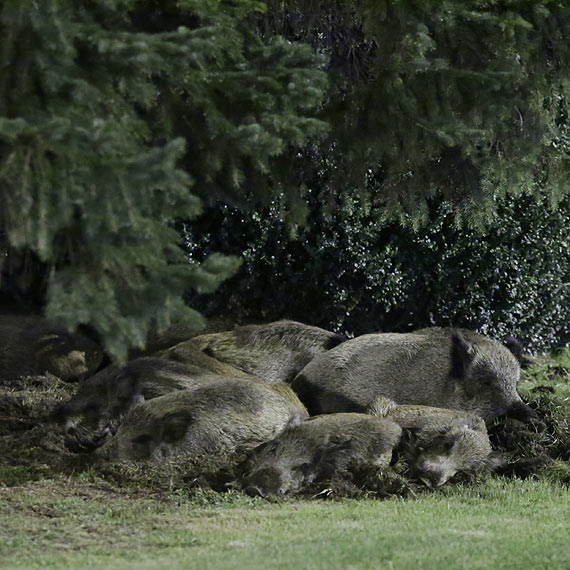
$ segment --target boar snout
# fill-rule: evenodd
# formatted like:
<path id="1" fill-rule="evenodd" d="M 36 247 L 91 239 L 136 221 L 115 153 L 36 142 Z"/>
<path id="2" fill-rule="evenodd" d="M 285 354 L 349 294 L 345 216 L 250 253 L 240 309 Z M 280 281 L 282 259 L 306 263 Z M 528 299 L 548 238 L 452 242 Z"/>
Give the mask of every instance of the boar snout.
<path id="1" fill-rule="evenodd" d="M 246 493 L 251 496 L 259 496 L 266 499 L 268 496 L 281 497 L 285 496 L 286 490 L 283 479 L 282 472 L 278 469 L 274 467 L 264 467 L 246 479 L 245 489 Z"/>
<path id="2" fill-rule="evenodd" d="M 537 418 L 535 411 L 522 401 L 518 401 L 520 402 L 516 402 L 509 407 L 506 412 L 506 416 L 522 421 L 526 421 Z"/>
<path id="3" fill-rule="evenodd" d="M 444 484 L 456 473 L 456 469 L 451 469 L 440 462 L 426 462 L 419 467 L 418 479 L 431 488 L 438 488 Z"/>
<path id="4" fill-rule="evenodd" d="M 99 431 L 93 432 L 70 425 L 67 429 L 64 440 L 64 444 L 67 449 L 73 453 L 89 453 L 100 447 L 105 441 L 110 434 L 110 430 L 106 428 Z"/>

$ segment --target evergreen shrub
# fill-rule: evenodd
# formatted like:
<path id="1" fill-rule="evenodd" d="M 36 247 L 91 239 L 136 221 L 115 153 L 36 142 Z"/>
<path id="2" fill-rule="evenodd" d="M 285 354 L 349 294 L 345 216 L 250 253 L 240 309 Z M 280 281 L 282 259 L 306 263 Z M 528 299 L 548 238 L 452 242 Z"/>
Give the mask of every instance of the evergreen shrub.
<path id="1" fill-rule="evenodd" d="M 484 231 L 457 226 L 451 207 L 445 203 L 432 207 L 430 224 L 417 231 L 380 221 L 377 213 L 356 197 L 348 200 L 332 214 L 327 214 L 314 200 L 310 226 L 293 234 L 278 203 L 268 211 L 249 215 L 224 207 L 197 221 L 202 238 L 189 249 L 190 255 L 199 258 L 211 248 L 231 253 L 243 252 L 244 263 L 236 276 L 224 284 L 214 294 L 192 298 L 206 314 L 225 313 L 242 322 L 293 318 L 352 336 L 377 331 L 407 331 L 427 326 L 455 326 L 469 328 L 499 339 L 514 334 L 534 352 L 567 343 L 570 338 L 568 318 L 570 295 L 570 200 L 564 200 L 555 211 L 533 197 L 507 197 L 499 203 L 497 219 Z"/>

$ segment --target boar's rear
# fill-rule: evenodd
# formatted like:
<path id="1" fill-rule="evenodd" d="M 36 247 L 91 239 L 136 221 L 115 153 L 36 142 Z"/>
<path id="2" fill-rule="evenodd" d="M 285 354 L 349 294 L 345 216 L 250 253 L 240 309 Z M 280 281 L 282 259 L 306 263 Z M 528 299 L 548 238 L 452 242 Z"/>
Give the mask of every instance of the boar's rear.
<path id="1" fill-rule="evenodd" d="M 262 325 L 250 325 L 239 327 L 231 331 L 201 335 L 161 353 L 160 357 L 183 360 L 186 347 L 198 347 L 205 353 L 224 363 L 231 365 L 247 373 L 255 375 L 268 382 L 291 382 L 300 370 L 317 355 L 327 351 L 343 342 L 345 338 L 320 328 L 292 321 L 285 320 Z"/>
<path id="2" fill-rule="evenodd" d="M 515 388 L 521 374 L 519 363 L 510 351 L 499 343 L 470 331 L 434 328 L 406 334 L 369 334 L 350 340 L 312 360 L 295 379 L 292 386 L 312 414 L 324 413 L 366 411 L 378 396 L 389 398 L 400 404 L 416 404 L 472 411 L 488 421 L 500 415 L 509 414 L 527 417 L 533 413 L 522 401 Z"/>

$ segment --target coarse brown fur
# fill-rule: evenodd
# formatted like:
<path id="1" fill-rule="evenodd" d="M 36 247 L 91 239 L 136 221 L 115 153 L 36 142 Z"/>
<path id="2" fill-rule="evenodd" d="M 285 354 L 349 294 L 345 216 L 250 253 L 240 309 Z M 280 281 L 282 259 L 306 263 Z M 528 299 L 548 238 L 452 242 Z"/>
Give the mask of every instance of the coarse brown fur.
<path id="1" fill-rule="evenodd" d="M 192 391 L 179 391 L 137 404 L 124 418 L 114 437 L 110 438 L 98 452 L 103 457 L 114 459 L 149 459 L 160 460 L 177 456 L 194 459 L 211 455 L 222 456 L 245 451 L 273 438 L 290 425 L 298 423 L 306 416 L 306 412 L 262 382 L 253 382 L 241 379 L 219 379 Z"/>
<path id="2" fill-rule="evenodd" d="M 160 351 L 153 356 L 164 361 L 172 361 L 198 368 L 218 375 L 236 377 L 240 377 L 246 379 L 251 379 L 251 374 L 218 359 L 202 350 L 200 343 L 193 339 L 188 341 L 180 343 L 164 351 Z"/>
<path id="3" fill-rule="evenodd" d="M 522 417 L 531 413 L 515 390 L 520 374 L 520 367 L 516 359 L 507 348 L 492 340 L 470 331 L 438 328 L 432 328 L 404 334 L 390 333 L 364 335 L 348 341 L 325 353 L 316 356 L 295 379 L 292 386 L 312 414 L 353 411 L 362 412 L 378 397 L 390 398 L 400 404 L 430 405 L 475 412 L 488 421 L 502 414 L 513 413 Z"/>
<path id="4" fill-rule="evenodd" d="M 252 382 L 263 382 L 259 378 L 244 372 L 205 354 L 196 347 L 188 345 L 183 348 L 185 358 L 183 362 L 153 357 L 138 358 L 121 367 L 113 364 L 82 383 L 78 391 L 69 401 L 54 412 L 54 416 L 66 425 L 66 441 L 68 448 L 74 451 L 90 451 L 102 444 L 108 433 L 116 430 L 122 416 L 136 403 L 158 397 L 179 390 L 192 390 L 205 386 L 211 382 L 237 378 Z M 271 385 L 272 389 L 305 413 L 305 408 L 296 395 L 287 384 Z"/>
<path id="5" fill-rule="evenodd" d="M 401 429 L 393 421 L 364 414 L 348 413 L 315 417 L 285 431 L 275 439 L 254 449 L 240 468 L 242 485 L 248 494 L 266 497 L 300 493 L 312 484 L 330 479 L 350 479 L 355 470 L 368 466 L 386 469 L 390 464 L 393 449 L 400 439 Z"/>
<path id="6" fill-rule="evenodd" d="M 344 341 L 343 337 L 319 328 L 292 321 L 284 320 L 262 325 L 250 325 L 239 327 L 231 331 L 202 335 L 180 344 L 159 354 L 163 358 L 184 360 L 184 351 L 189 347 L 197 347 L 204 352 L 220 361 L 238 368 L 245 372 L 255 375 L 268 382 L 291 382 L 297 373 L 311 360 L 317 355 L 326 351 Z"/>
<path id="7" fill-rule="evenodd" d="M 491 459 L 491 447 L 485 424 L 481 417 L 473 413 L 428 406 L 410 405 L 397 405 L 392 401 L 378 398 L 371 407 L 370 412 L 394 421 L 404 430 L 405 435 L 403 448 L 412 476 L 423 481 L 430 486 L 436 487 L 444 484 L 458 472 L 473 473 L 492 465 L 497 459 Z"/>

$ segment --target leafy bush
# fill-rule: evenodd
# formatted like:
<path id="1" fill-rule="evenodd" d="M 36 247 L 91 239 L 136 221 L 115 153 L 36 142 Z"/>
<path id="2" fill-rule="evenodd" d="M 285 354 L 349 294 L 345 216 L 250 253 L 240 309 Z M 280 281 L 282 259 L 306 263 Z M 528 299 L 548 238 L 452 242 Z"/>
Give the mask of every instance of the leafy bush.
<path id="1" fill-rule="evenodd" d="M 189 255 L 199 260 L 213 249 L 235 254 L 243 250 L 244 262 L 238 274 L 213 294 L 192 299 L 207 314 L 225 313 L 238 321 L 264 321 L 287 317 L 325 327 L 351 336 L 375 331 L 406 331 L 431 325 L 467 327 L 497 338 L 515 335 L 534 351 L 563 344 L 570 338 L 568 318 L 570 274 L 570 200 L 563 201 L 555 211 L 527 196 L 505 198 L 499 205 L 497 218 L 483 234 L 480 230 L 456 226 L 456 217 L 447 203 L 432 207 L 429 224 L 420 231 L 382 222 L 373 207 L 353 196 L 332 214 L 327 214 L 314 197 L 309 226 L 293 234 L 282 207 L 276 202 L 269 211 L 247 215 L 227 207 L 210 212 L 186 230 Z"/>

